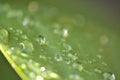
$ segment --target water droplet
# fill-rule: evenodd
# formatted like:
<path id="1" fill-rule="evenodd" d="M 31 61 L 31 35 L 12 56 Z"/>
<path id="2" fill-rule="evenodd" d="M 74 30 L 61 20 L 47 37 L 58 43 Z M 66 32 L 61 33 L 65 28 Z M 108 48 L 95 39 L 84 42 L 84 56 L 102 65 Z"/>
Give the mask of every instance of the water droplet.
<path id="1" fill-rule="evenodd" d="M 38 43 L 42 46 L 48 44 L 46 42 L 46 38 L 45 37 L 40 35 L 37 40 Z"/>
<path id="2" fill-rule="evenodd" d="M 21 47 L 21 49 L 25 52 L 32 52 L 34 49 L 33 44 L 31 42 L 24 40 L 26 41 L 24 41 L 19 44 Z"/>
<path id="3" fill-rule="evenodd" d="M 52 72 L 50 72 L 49 75 L 52 79 L 53 78 L 58 79 L 59 77 L 56 73 Z"/>
<path id="4" fill-rule="evenodd" d="M 96 68 L 93 70 L 98 73 L 102 73 L 102 71 L 100 69 Z"/>
<path id="5" fill-rule="evenodd" d="M 17 29 L 16 31 L 16 35 L 21 35 L 23 33 L 22 30 Z"/>
<path id="6" fill-rule="evenodd" d="M 29 24 L 31 20 L 28 18 L 24 18 L 23 23 L 22 22 L 23 26 L 28 26 L 28 24 Z"/>
<path id="7" fill-rule="evenodd" d="M 26 69 L 26 64 L 21 64 L 21 68 L 23 69 Z"/>
<path id="8" fill-rule="evenodd" d="M 44 78 L 43 77 L 38 75 L 37 77 L 36 75 L 36 80 L 44 80 Z"/>
<path id="9" fill-rule="evenodd" d="M 34 12 L 38 11 L 39 6 L 38 2 L 33 1 L 29 3 L 28 8 L 29 13 L 30 12 Z"/>
<path id="10" fill-rule="evenodd" d="M 76 62 L 74 62 L 72 66 L 73 66 L 73 68 L 80 70 L 78 71 L 83 71 L 84 67 L 83 68 L 83 64 L 82 64 L 78 61 Z"/>
<path id="11" fill-rule="evenodd" d="M 8 31 L 4 29 L 0 29 L 0 42 L 6 42 L 8 39 Z"/>
<path id="12" fill-rule="evenodd" d="M 30 78 L 35 78 L 35 73 L 34 72 L 30 72 L 29 74 Z"/>
<path id="13" fill-rule="evenodd" d="M 40 67 L 41 72 L 42 71 L 45 71 L 47 69 L 44 67 Z"/>
<path id="14" fill-rule="evenodd" d="M 97 55 L 96 55 L 98 59 L 101 59 L 103 57 L 99 54 Z"/>
<path id="15" fill-rule="evenodd" d="M 63 29 L 63 36 L 64 38 L 68 37 L 68 29 Z"/>
<path id="16" fill-rule="evenodd" d="M 74 73 L 69 76 L 69 80 L 85 80 L 77 74 L 75 73 Z"/>
<path id="17" fill-rule="evenodd" d="M 69 54 L 68 52 L 68 57 L 73 61 L 77 60 L 78 58 L 77 54 L 74 52 L 70 52 Z"/>
<path id="18" fill-rule="evenodd" d="M 71 59 L 69 58 L 68 58 L 64 61 L 68 64 L 72 63 L 71 62 Z"/>
<path id="19" fill-rule="evenodd" d="M 55 60 L 58 61 L 62 61 L 62 56 L 57 54 L 55 57 Z"/>
<path id="20" fill-rule="evenodd" d="M 108 72 L 110 73 L 105 73 L 103 74 L 104 80 L 115 80 L 115 74 Z"/>
<path id="21" fill-rule="evenodd" d="M 26 58 L 27 56 L 28 58 L 28 54 L 24 53 L 20 53 L 21 56 Z"/>
<path id="22" fill-rule="evenodd" d="M 106 45 L 109 41 L 108 37 L 105 35 L 104 35 L 100 37 L 100 42 L 102 45 Z"/>
<path id="23" fill-rule="evenodd" d="M 63 44 L 64 49 L 63 52 L 68 52 L 72 51 L 72 47 L 71 46 L 67 44 Z"/>

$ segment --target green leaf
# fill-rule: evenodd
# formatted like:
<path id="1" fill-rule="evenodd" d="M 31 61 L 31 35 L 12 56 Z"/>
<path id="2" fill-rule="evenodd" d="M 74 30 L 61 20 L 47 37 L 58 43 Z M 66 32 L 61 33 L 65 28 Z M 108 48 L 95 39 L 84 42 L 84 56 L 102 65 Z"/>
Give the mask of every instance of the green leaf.
<path id="1" fill-rule="evenodd" d="M 106 62 L 105 63 L 104 58 L 101 54 L 108 53 L 114 51 L 112 46 L 117 43 L 117 35 L 112 33 L 108 29 L 95 24 L 86 17 L 83 15 L 79 13 L 78 14 L 74 14 L 60 10 L 56 7 L 47 4 L 47 5 L 43 4 L 39 4 L 36 2 L 30 2 L 29 5 L 17 6 L 16 8 L 16 5 L 2 4 L 0 6 L 0 18 L 1 16 L 0 23 L 0 48 L 4 55 L 18 74 L 23 80 L 115 80 L 115 74 L 111 72 L 110 68 Z"/>

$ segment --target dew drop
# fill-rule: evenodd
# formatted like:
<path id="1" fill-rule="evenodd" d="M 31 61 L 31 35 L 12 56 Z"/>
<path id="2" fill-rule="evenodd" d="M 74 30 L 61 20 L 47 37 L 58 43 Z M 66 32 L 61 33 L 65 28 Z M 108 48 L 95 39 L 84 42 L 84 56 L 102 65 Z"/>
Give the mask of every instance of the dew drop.
<path id="1" fill-rule="evenodd" d="M 64 61 L 68 64 L 72 63 L 71 62 L 71 59 L 69 58 L 68 58 Z"/>
<path id="2" fill-rule="evenodd" d="M 74 73 L 69 76 L 69 80 L 85 80 L 77 74 L 75 73 Z"/>
<path id="3" fill-rule="evenodd" d="M 63 36 L 64 38 L 68 37 L 68 29 L 63 29 Z"/>
<path id="4" fill-rule="evenodd" d="M 43 77 L 38 75 L 37 77 L 36 75 L 36 80 L 44 80 L 44 78 Z"/>
<path id="5" fill-rule="evenodd" d="M 23 69 L 26 69 L 26 64 L 21 64 L 21 68 Z"/>
<path id="6" fill-rule="evenodd" d="M 99 59 L 100 59 L 103 57 L 99 54 L 95 56 Z"/>
<path id="7" fill-rule="evenodd" d="M 69 54 L 68 52 L 68 56 L 71 60 L 72 58 L 72 61 L 74 61 L 78 59 L 78 57 L 76 53 L 74 52 L 70 52 Z"/>
<path id="8" fill-rule="evenodd" d="M 102 73 L 102 71 L 100 69 L 96 68 L 93 70 L 98 73 Z"/>
<path id="9" fill-rule="evenodd" d="M 73 68 L 80 70 L 78 71 L 83 71 L 84 67 L 83 68 L 83 64 L 82 64 L 78 61 L 76 62 L 74 62 L 72 66 L 73 66 Z"/>
<path id="10" fill-rule="evenodd" d="M 63 60 L 61 55 L 56 55 L 55 58 L 56 61 L 62 61 Z"/>
<path id="11" fill-rule="evenodd" d="M 33 44 L 30 42 L 26 40 L 27 41 L 24 41 L 19 44 L 21 48 L 24 52 L 32 52 L 34 49 Z"/>
<path id="12" fill-rule="evenodd" d="M 35 78 L 35 73 L 34 72 L 30 72 L 29 75 L 31 78 Z"/>
<path id="13" fill-rule="evenodd" d="M 59 77 L 56 73 L 52 72 L 50 72 L 49 75 L 52 79 L 53 78 L 58 79 Z"/>
<path id="14" fill-rule="evenodd" d="M 25 53 L 20 53 L 21 56 L 27 58 L 29 56 Z"/>
<path id="15" fill-rule="evenodd" d="M 23 23 L 22 22 L 23 26 L 28 26 L 28 24 L 29 24 L 31 20 L 28 18 L 24 18 Z"/>
<path id="16" fill-rule="evenodd" d="M 45 37 L 40 35 L 37 40 L 38 43 L 42 46 L 48 44 L 46 42 L 46 38 Z"/>
<path id="17" fill-rule="evenodd" d="M 110 73 L 105 73 L 103 74 L 104 80 L 115 80 L 115 74 L 108 72 Z"/>
<path id="18" fill-rule="evenodd" d="M 63 52 L 68 52 L 72 51 L 72 47 L 71 46 L 67 44 L 63 44 L 64 49 Z"/>
<path id="19" fill-rule="evenodd" d="M 40 67 L 41 72 L 42 71 L 45 71 L 47 69 L 44 67 Z"/>

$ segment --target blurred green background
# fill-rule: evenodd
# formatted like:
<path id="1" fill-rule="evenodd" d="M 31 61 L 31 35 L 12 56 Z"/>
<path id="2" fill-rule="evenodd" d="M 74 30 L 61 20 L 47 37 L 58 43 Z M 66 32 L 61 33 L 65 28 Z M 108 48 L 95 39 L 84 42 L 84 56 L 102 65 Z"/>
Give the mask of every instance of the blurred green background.
<path id="1" fill-rule="evenodd" d="M 104 0 L 100 1 L 101 0 L 91 0 L 93 1 L 85 0 L 40 0 L 39 3 L 43 3 L 52 5 L 57 7 L 62 11 L 66 12 L 70 12 L 72 14 L 77 13 L 81 13 L 87 17 L 92 22 L 97 25 L 105 25 L 104 28 L 109 30 L 111 33 L 116 34 L 117 37 L 118 35 L 118 41 L 117 39 L 118 44 L 113 45 L 113 52 L 108 53 L 104 54 L 101 54 L 104 56 L 104 60 L 107 62 L 110 67 L 112 72 L 116 74 L 117 78 L 116 80 L 119 80 L 120 78 L 120 72 L 119 67 L 120 69 L 120 62 L 119 64 L 120 58 L 120 36 L 119 38 L 120 30 L 119 32 L 120 28 L 119 17 L 120 19 L 119 12 L 119 6 L 113 6 L 118 4 L 116 4 L 115 0 L 111 6 L 112 2 L 108 1 L 108 2 Z M 7 61 L 2 54 L 1 52 L 0 55 L 0 80 L 20 80 L 20 79 L 13 69 L 11 67 Z M 14 0 L 0 0 L 0 4 L 7 3 L 13 5 L 15 6 L 13 7 L 22 6 L 24 10 L 24 7 L 26 4 L 27 6 L 30 1 L 31 0 L 18 0 L 20 1 Z"/>

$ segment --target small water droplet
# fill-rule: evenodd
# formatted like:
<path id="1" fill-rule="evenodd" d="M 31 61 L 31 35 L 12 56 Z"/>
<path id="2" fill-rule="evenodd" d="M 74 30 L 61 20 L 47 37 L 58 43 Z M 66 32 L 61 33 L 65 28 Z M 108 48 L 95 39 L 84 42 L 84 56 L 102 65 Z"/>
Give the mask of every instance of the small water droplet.
<path id="1" fill-rule="evenodd" d="M 28 26 L 28 24 L 29 24 L 31 20 L 28 18 L 24 18 L 23 23 L 22 22 L 23 26 Z"/>
<path id="2" fill-rule="evenodd" d="M 104 80 L 115 80 L 115 74 L 108 72 L 110 73 L 105 73 L 103 74 Z"/>
<path id="3" fill-rule="evenodd" d="M 75 73 L 74 73 L 69 76 L 69 80 L 85 80 L 77 74 Z"/>
<path id="4" fill-rule="evenodd" d="M 44 80 L 44 78 L 43 77 L 38 75 L 37 77 L 36 75 L 36 80 Z"/>
<path id="5" fill-rule="evenodd" d="M 34 72 L 30 72 L 29 74 L 30 78 L 35 78 L 35 73 Z"/>
<path id="6" fill-rule="evenodd" d="M 68 29 L 63 29 L 63 36 L 64 38 L 68 37 Z"/>
<path id="7" fill-rule="evenodd" d="M 72 47 L 69 45 L 64 43 L 63 45 L 64 49 L 63 52 L 68 52 L 72 51 Z"/>
<path id="8" fill-rule="evenodd" d="M 23 69 L 26 69 L 26 64 L 21 64 L 21 68 Z"/>
<path id="9" fill-rule="evenodd" d="M 78 71 L 83 71 L 84 67 L 83 68 L 83 63 L 82 65 L 79 61 L 75 61 L 77 62 L 74 62 L 72 66 L 73 66 L 73 68 L 80 70 Z"/>
<path id="10" fill-rule="evenodd" d="M 49 75 L 51 78 L 58 79 L 59 77 L 56 73 L 52 72 L 50 72 Z"/>
<path id="11" fill-rule="evenodd" d="M 45 37 L 40 35 L 37 40 L 38 43 L 42 46 L 48 44 L 46 42 L 46 38 Z"/>
<path id="12" fill-rule="evenodd" d="M 62 61 L 63 60 L 61 55 L 56 54 L 58 55 L 55 56 L 55 60 L 58 61 Z"/>
<path id="13" fill-rule="evenodd" d="M 24 41 L 19 44 L 21 47 L 21 49 L 25 52 L 32 52 L 34 49 L 33 44 L 31 42 L 24 40 L 26 41 Z"/>
<path id="14" fill-rule="evenodd" d="M 96 68 L 93 70 L 98 73 L 102 73 L 102 71 L 100 69 Z"/>
<path id="15" fill-rule="evenodd" d="M 68 52 L 68 57 L 73 61 L 77 60 L 78 58 L 77 54 L 74 52 L 70 52 L 69 54 Z"/>
<path id="16" fill-rule="evenodd" d="M 28 56 L 28 54 L 24 53 L 20 53 L 21 56 L 27 58 Z"/>
<path id="17" fill-rule="evenodd" d="M 97 55 L 96 55 L 98 59 L 101 59 L 103 57 L 99 54 Z"/>
<path id="18" fill-rule="evenodd" d="M 71 59 L 69 58 L 68 58 L 64 61 L 68 64 L 72 63 L 71 62 Z"/>
<path id="19" fill-rule="evenodd" d="M 46 69 L 46 68 L 42 66 L 43 67 L 40 67 L 41 72 L 42 71 L 45 71 Z"/>

